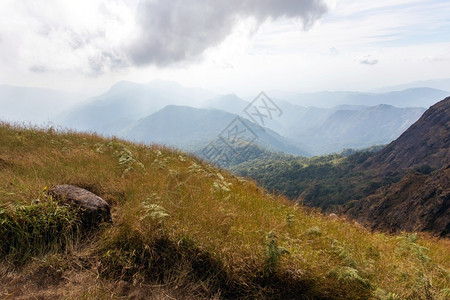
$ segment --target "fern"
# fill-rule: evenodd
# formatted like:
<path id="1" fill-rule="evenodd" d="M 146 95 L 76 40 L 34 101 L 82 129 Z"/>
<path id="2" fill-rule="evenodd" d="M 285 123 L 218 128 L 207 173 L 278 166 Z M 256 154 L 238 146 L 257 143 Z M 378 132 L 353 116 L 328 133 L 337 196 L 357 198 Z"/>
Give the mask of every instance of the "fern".
<path id="1" fill-rule="evenodd" d="M 151 203 L 150 204 L 151 198 L 147 198 L 143 203 L 143 208 L 144 214 L 140 217 L 141 221 L 146 221 L 155 222 L 159 224 L 166 218 L 170 216 L 169 215 L 165 209 L 161 206 L 157 204 Z"/>
<path id="2" fill-rule="evenodd" d="M 276 267 L 280 259 L 283 255 L 287 255 L 291 253 L 288 250 L 283 247 L 278 246 L 277 239 L 277 238 L 273 231 L 271 231 L 267 233 L 266 238 L 266 264 L 267 268 L 269 271 L 273 271 Z"/>
<path id="3" fill-rule="evenodd" d="M 358 270 L 354 268 L 350 267 L 339 267 L 332 269 L 329 273 L 329 275 L 336 278 L 340 281 L 344 283 L 350 283 L 348 284 L 356 283 L 361 285 L 367 288 L 370 288 L 371 286 L 369 281 L 361 276 L 360 275 Z"/>

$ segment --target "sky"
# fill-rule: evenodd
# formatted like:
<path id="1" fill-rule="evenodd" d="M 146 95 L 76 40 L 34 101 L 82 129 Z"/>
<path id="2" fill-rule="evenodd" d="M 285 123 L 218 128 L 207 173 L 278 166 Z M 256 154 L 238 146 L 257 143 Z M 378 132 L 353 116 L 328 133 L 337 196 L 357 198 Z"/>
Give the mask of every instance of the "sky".
<path id="1" fill-rule="evenodd" d="M 307 92 L 325 90 L 347 90 L 362 91 L 420 80 L 450 77 L 450 0 L 197 0 L 1 0 L 0 6 L 0 84 L 49 88 L 94 95 L 103 92 L 120 80 L 146 82 L 157 79 L 171 80 L 187 86 L 202 87 L 220 93 L 236 93 L 242 96 L 251 96 L 262 90 L 275 90 L 295 92 Z"/>

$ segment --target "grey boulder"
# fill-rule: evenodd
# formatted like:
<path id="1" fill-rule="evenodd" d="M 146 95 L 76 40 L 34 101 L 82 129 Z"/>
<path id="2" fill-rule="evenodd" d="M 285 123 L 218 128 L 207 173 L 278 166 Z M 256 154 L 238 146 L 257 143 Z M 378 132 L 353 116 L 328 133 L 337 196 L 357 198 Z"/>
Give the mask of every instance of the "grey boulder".
<path id="1" fill-rule="evenodd" d="M 81 209 L 83 222 L 88 226 L 97 225 L 102 222 L 111 222 L 110 205 L 105 200 L 93 193 L 82 188 L 70 185 L 59 185 L 52 188 L 48 191 L 48 194 L 57 200 L 68 204 L 74 207 Z"/>

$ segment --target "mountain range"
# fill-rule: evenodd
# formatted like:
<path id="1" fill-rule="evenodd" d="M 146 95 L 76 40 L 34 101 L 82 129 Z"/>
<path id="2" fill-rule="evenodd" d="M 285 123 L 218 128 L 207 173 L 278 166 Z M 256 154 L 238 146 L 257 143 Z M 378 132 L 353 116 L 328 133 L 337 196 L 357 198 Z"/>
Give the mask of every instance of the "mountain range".
<path id="1" fill-rule="evenodd" d="M 438 101 L 443 95 L 448 96 L 448 92 L 430 88 L 417 88 L 400 91 L 383 93 L 325 92 L 306 94 L 286 95 L 284 99 L 273 98 L 272 100 L 280 109 L 280 114 L 264 120 L 264 124 L 255 124 L 253 117 L 246 108 L 254 108 L 259 104 L 247 101 L 233 94 L 221 95 L 202 89 L 185 87 L 173 82 L 157 80 L 142 84 L 125 81 L 118 82 L 105 93 L 80 102 L 80 96 L 49 90 L 1 86 L 0 91 L 0 104 L 4 107 L 0 116 L 3 120 L 26 121 L 36 123 L 51 122 L 62 127 L 97 133 L 108 136 L 115 135 L 123 138 L 146 143 L 158 142 L 195 152 L 216 139 L 232 120 L 238 117 L 254 131 L 258 131 L 257 145 L 264 147 L 271 151 L 305 155 L 321 155 L 329 153 L 337 153 L 347 148 L 361 149 L 377 144 L 387 144 L 396 138 L 420 117 L 427 107 Z"/>
<path id="2" fill-rule="evenodd" d="M 326 107 L 330 108 L 335 106 L 347 104 L 350 105 L 359 105 L 372 106 L 380 104 L 386 104 L 398 107 L 429 107 L 441 99 L 449 95 L 449 91 L 423 87 L 418 87 L 401 90 L 377 93 L 338 91 L 328 91 L 312 93 L 304 93 L 291 95 L 283 99 L 294 104 L 305 106 L 317 106 L 319 103 L 322 107 Z"/>
<path id="3" fill-rule="evenodd" d="M 140 84 L 126 81 L 122 81 L 114 85 L 105 93 L 96 97 L 89 99 L 55 118 L 55 122 L 62 125 L 84 131 L 94 131 L 102 134 L 113 135 L 117 133 L 134 122 L 149 115 L 163 108 L 169 104 L 178 105 L 188 105 L 197 103 L 215 96 L 215 94 L 201 89 L 189 88 L 182 87 L 174 83 L 157 80 L 146 84 Z"/>
<path id="4" fill-rule="evenodd" d="M 180 148 L 189 151 L 193 151 L 201 149 L 205 147 L 211 142 L 218 138 L 228 139 L 229 135 L 229 130 L 233 135 L 235 129 L 241 133 L 240 137 L 248 140 L 250 142 L 262 146 L 271 151 L 298 155 L 309 156 L 307 152 L 296 146 L 294 142 L 267 128 L 264 128 L 249 121 L 227 112 L 215 109 L 202 109 L 183 106 L 178 106 L 170 105 L 157 112 L 139 120 L 119 133 L 119 135 L 128 139 L 148 143 L 154 143 L 163 144 Z"/>
<path id="5" fill-rule="evenodd" d="M 82 131 L 93 131 L 106 135 L 115 135 L 136 141 L 150 143 L 154 142 L 163 143 L 189 151 L 197 151 L 199 147 L 213 141 L 221 131 L 225 129 L 230 121 L 238 116 L 249 125 L 252 116 L 246 113 L 246 109 L 251 103 L 233 94 L 219 95 L 200 89 L 186 88 L 174 83 L 162 81 L 155 81 L 144 84 L 120 81 L 104 94 L 90 99 L 63 113 L 54 119 L 55 123 Z M 421 116 L 426 106 L 435 100 L 420 101 L 421 98 L 433 99 L 446 92 L 429 89 L 421 89 L 414 91 L 410 90 L 399 92 L 402 101 L 408 97 L 413 103 L 422 104 L 422 107 L 395 107 L 383 104 L 392 94 L 375 94 L 351 93 L 352 97 L 357 100 L 329 108 L 324 98 L 319 104 L 324 107 L 300 106 L 285 100 L 272 100 L 283 111 L 280 117 L 266 118 L 259 136 L 264 136 L 259 144 L 273 151 L 281 151 L 292 154 L 317 155 L 341 151 L 346 148 L 365 148 L 377 144 L 387 144 L 397 137 Z M 336 93 L 324 93 L 327 99 L 336 100 Z M 195 116 L 195 121 L 191 120 Z"/>

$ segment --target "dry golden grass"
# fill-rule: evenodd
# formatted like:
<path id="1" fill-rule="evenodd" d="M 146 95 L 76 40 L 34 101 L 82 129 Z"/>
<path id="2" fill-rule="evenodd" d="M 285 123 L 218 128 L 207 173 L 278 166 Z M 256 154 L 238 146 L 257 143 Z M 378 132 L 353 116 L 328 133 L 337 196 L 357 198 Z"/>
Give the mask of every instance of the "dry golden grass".
<path id="1" fill-rule="evenodd" d="M 181 152 L 157 146 L 136 145 L 115 139 L 106 139 L 90 134 L 57 133 L 52 130 L 29 129 L 3 124 L 0 128 L 0 205 L 31 204 L 33 199 L 48 201 L 43 189 L 59 184 L 74 184 L 97 193 L 112 205 L 113 226 L 101 230 L 88 242 L 82 242 L 84 259 L 92 262 L 85 268 L 98 273 L 99 280 L 84 279 L 92 291 L 81 296 L 74 287 L 74 296 L 88 298 L 114 298 L 117 292 L 107 285 L 120 280 L 134 287 L 153 285 L 163 286 L 162 292 L 178 290 L 176 298 L 237 298 L 372 299 L 447 299 L 450 292 L 450 241 L 422 234 L 393 236 L 380 233 L 371 233 L 360 226 L 344 219 L 333 219 L 295 205 L 282 197 L 269 194 L 252 181 L 237 177 Z M 61 249 L 66 261 L 70 261 L 75 249 Z M 68 265 L 67 270 L 77 273 L 72 267 Z M 19 277 L 22 269 L 15 269 Z M 65 294 L 70 296 L 70 287 Z"/>

